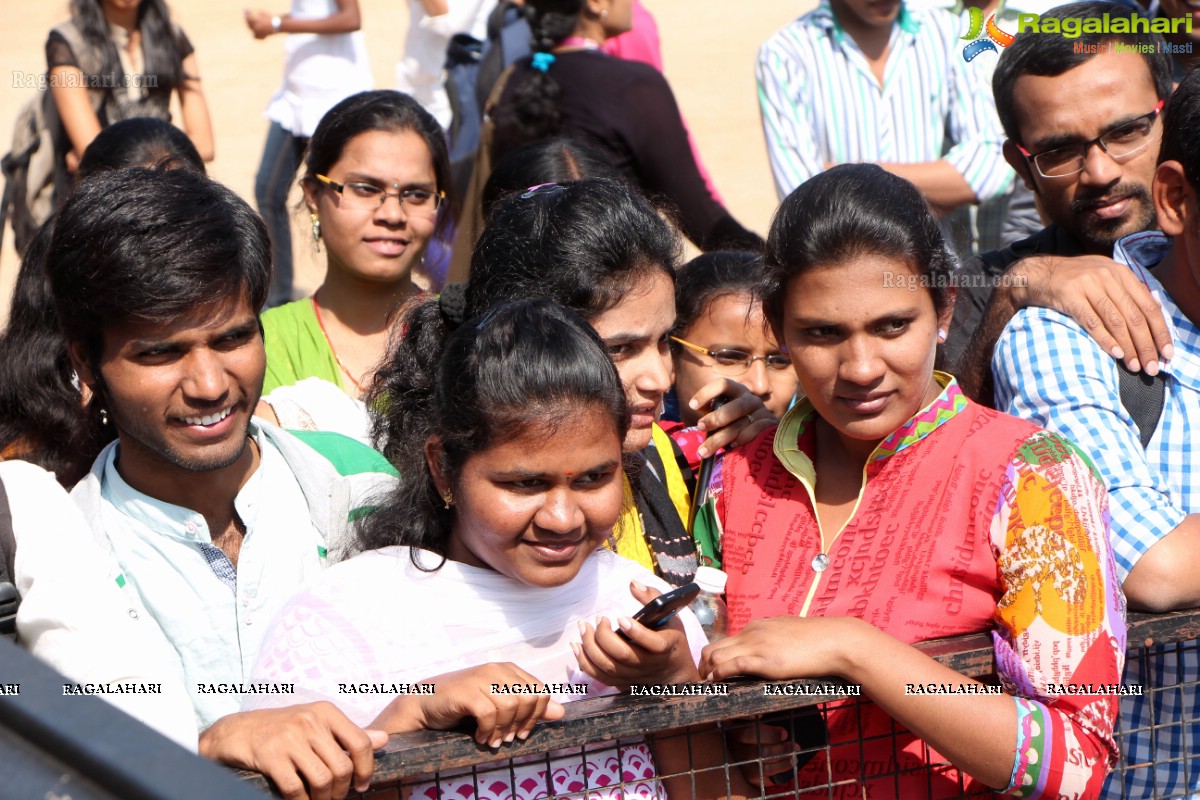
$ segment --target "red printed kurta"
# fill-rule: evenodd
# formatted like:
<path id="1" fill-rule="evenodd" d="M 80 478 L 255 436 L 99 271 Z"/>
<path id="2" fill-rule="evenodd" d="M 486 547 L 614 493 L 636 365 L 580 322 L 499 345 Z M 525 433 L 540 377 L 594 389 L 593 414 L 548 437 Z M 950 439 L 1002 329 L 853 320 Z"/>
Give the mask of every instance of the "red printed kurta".
<path id="1" fill-rule="evenodd" d="M 970 403 L 950 376 L 938 374 L 945 390 L 936 400 L 881 443 L 869 458 L 857 504 L 842 531 L 821 531 L 815 512 L 815 413 L 805 400 L 786 415 L 777 429 L 725 457 L 714 485 L 721 522 L 731 630 L 736 632 L 752 619 L 782 615 L 859 617 L 906 643 L 992 630 L 1002 687 L 1018 702 L 1018 730 L 1013 732 L 1014 769 L 1009 790 L 1021 796 L 1095 796 L 1116 753 L 1112 733 L 1117 697 L 1054 695 L 1055 685 L 1119 683 L 1125 644 L 1124 605 L 1109 549 L 1106 495 L 1087 458 L 1062 438 L 1023 421 Z M 894 722 L 869 702 L 863 709 L 830 706 L 827 718 L 833 763 L 818 755 L 801 771 L 801 785 L 823 785 L 831 768 L 839 797 L 952 797 L 960 794 L 958 773 L 950 768 L 931 775 L 922 765 L 943 759 L 902 728 L 893 741 Z M 912 775 L 859 783 L 864 777 L 914 768 Z M 986 789 L 963 775 L 968 791 Z M 860 745 L 861 735 L 882 737 Z"/>

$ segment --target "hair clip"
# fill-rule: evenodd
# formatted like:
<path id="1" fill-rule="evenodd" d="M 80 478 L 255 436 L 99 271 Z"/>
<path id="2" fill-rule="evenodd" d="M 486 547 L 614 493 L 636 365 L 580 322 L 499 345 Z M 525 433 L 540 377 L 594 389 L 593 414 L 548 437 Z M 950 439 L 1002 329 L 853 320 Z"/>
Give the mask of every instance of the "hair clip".
<path id="1" fill-rule="evenodd" d="M 536 194 L 549 194 L 561 190 L 565 187 L 553 182 L 535 185 L 529 188 L 519 196 L 522 199 L 528 199 Z"/>
<path id="2" fill-rule="evenodd" d="M 475 324 L 475 333 L 479 334 L 492 322 L 501 310 L 512 303 L 504 303 L 495 306 L 479 317 Z"/>
<path id="3" fill-rule="evenodd" d="M 546 73 L 556 58 L 552 53 L 546 52 L 535 52 L 532 57 L 532 68 Z"/>

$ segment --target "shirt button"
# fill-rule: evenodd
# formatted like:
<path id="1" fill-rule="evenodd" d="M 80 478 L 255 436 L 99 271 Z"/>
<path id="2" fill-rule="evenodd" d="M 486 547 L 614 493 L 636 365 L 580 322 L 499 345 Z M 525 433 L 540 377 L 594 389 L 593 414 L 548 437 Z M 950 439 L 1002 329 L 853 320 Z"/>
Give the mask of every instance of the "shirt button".
<path id="1" fill-rule="evenodd" d="M 813 558 L 811 566 L 814 571 L 820 573 L 824 571 L 828 568 L 830 562 L 828 557 L 825 553 L 821 553 Z"/>
<path id="2" fill-rule="evenodd" d="M 185 530 L 190 534 L 194 534 L 199 529 L 195 522 L 188 521 L 185 526 Z"/>

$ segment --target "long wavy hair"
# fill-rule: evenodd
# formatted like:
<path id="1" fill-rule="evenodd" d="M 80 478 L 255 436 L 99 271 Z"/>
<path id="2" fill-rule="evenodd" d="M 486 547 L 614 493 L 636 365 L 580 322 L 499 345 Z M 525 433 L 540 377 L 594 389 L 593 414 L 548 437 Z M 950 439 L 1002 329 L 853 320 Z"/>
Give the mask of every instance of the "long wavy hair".
<path id="1" fill-rule="evenodd" d="M 170 12 L 164 0 L 141 0 L 138 8 L 137 27 L 141 35 L 144 58 L 143 74 L 155 77 L 156 85 L 147 88 L 152 93 L 171 93 L 185 78 L 179 44 L 170 17 Z M 104 54 L 104 74 L 110 77 L 114 86 L 120 85 L 121 67 L 115 46 L 111 39 L 108 22 L 103 13 L 102 0 L 71 0 L 70 8 L 73 19 L 88 43 Z"/>
<path id="2" fill-rule="evenodd" d="M 8 324 L 0 338 L 0 450 L 6 450 L 9 457 L 26 460 L 54 473 L 65 487 L 73 486 L 86 473 L 105 438 L 102 426 L 86 413 L 55 310 L 44 261 L 53 234 L 54 220 L 52 216 L 35 234 L 28 246 L 16 279 Z"/>

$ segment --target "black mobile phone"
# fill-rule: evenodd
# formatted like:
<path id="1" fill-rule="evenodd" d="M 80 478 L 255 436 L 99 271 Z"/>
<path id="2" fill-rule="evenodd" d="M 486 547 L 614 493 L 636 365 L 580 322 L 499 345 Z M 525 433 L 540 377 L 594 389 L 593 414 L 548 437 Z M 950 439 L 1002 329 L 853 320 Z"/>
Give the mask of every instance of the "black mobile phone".
<path id="1" fill-rule="evenodd" d="M 700 591 L 700 587 L 695 583 L 690 583 L 659 596 L 644 605 L 633 617 L 635 621 L 653 630 L 658 630 L 665 626 L 676 614 L 694 600 Z M 617 634 L 628 640 L 626 633 L 618 629 Z"/>

